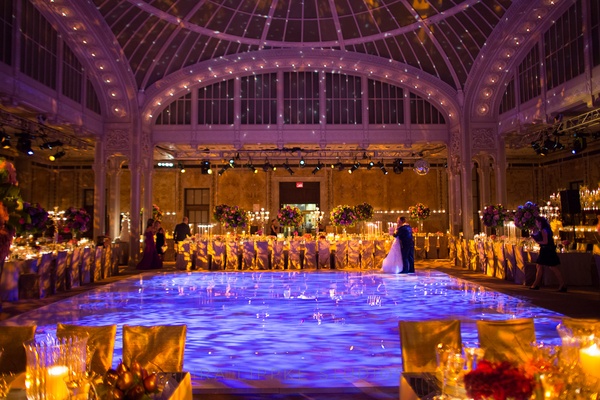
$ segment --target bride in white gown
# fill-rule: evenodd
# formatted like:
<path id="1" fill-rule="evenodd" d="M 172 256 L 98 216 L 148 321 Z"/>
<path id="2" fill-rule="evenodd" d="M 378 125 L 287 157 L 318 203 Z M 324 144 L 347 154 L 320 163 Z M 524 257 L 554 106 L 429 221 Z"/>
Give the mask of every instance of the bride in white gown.
<path id="1" fill-rule="evenodd" d="M 388 254 L 384 260 L 382 264 L 381 272 L 391 274 L 397 274 L 403 272 L 403 261 L 401 251 L 401 244 L 399 240 L 395 238 L 391 246 Z"/>

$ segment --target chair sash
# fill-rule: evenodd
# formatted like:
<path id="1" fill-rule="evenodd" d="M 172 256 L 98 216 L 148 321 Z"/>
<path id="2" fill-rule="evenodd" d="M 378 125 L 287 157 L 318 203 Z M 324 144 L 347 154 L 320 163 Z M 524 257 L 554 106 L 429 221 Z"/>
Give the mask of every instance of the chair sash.
<path id="1" fill-rule="evenodd" d="M 231 240 L 226 243 L 226 253 L 227 251 L 226 259 L 226 263 L 225 268 L 228 270 L 238 270 L 239 252 L 239 242 Z"/>
<path id="2" fill-rule="evenodd" d="M 318 269 L 331 269 L 331 256 L 330 243 L 325 239 L 318 239 Z"/>
<path id="3" fill-rule="evenodd" d="M 210 269 L 208 253 L 208 240 L 201 240 L 197 242 L 196 250 L 195 255 L 196 253 L 196 268 L 200 270 L 208 270 Z"/>
<path id="4" fill-rule="evenodd" d="M 456 266 L 462 267 L 463 266 L 465 262 L 465 258 L 461 239 L 460 239 L 455 242 L 456 260 Z"/>
<path id="5" fill-rule="evenodd" d="M 164 325 L 160 325 L 148 327 L 123 325 L 123 361 L 126 365 L 130 365 L 133 360 L 138 361 L 142 367 L 150 371 L 166 371 L 179 372 L 183 370 L 184 352 L 187 329 L 186 325 L 176 325 L 170 326 Z"/>
<path id="6" fill-rule="evenodd" d="M 56 265 L 55 282 L 54 286 L 55 292 L 62 292 L 66 290 L 66 275 L 68 258 L 69 254 L 67 250 L 58 251 L 56 258 Z"/>
<path id="7" fill-rule="evenodd" d="M 224 242 L 220 240 L 213 240 L 209 248 L 209 253 L 211 257 L 211 270 L 221 270 L 225 267 L 224 263 L 225 247 L 226 246 Z M 236 262 L 236 269 L 237 267 L 237 253 L 235 258 Z"/>
<path id="8" fill-rule="evenodd" d="M 374 240 L 362 240 L 361 257 L 361 267 L 364 269 L 374 269 Z"/>
<path id="9" fill-rule="evenodd" d="M 92 253 L 91 248 L 85 247 L 83 250 L 82 258 L 80 266 L 80 283 L 83 285 L 91 283 L 91 275 L 92 257 Z"/>
<path id="10" fill-rule="evenodd" d="M 479 266 L 479 262 L 478 254 L 475 241 L 471 238 L 468 242 L 469 258 L 469 269 L 474 271 L 478 271 L 480 270 Z"/>
<path id="11" fill-rule="evenodd" d="M 272 269 L 279 269 L 283 270 L 285 268 L 284 249 L 284 242 L 280 240 L 274 240 L 272 243 L 272 259 L 271 263 Z"/>
<path id="12" fill-rule="evenodd" d="M 514 319 L 495 321 L 486 321 L 482 320 L 476 321 L 480 346 L 484 352 L 484 358 L 494 361 L 506 360 L 523 364 L 528 361 L 533 357 L 533 348 L 531 344 L 536 340 L 533 318 L 522 318 L 518 319 Z"/>
<path id="13" fill-rule="evenodd" d="M 19 300 L 19 282 L 20 268 L 19 264 L 23 261 L 5 261 L 0 282 L 0 299 L 3 301 L 8 301 L 10 302 Z"/>
<path id="14" fill-rule="evenodd" d="M 260 240 L 255 242 L 256 254 L 256 269 L 263 270 L 269 270 L 269 242 L 265 240 Z"/>
<path id="15" fill-rule="evenodd" d="M 457 349 L 461 349 L 461 341 L 460 320 L 434 320 L 432 321 L 400 321 L 399 324 L 403 369 L 404 372 L 434 372 L 437 367 L 437 360 L 436 351 L 438 344 L 442 343 L 449 348 Z"/>
<path id="16" fill-rule="evenodd" d="M 347 241 L 337 241 L 335 247 L 336 245 L 335 262 L 335 269 L 342 269 L 346 268 L 347 264 Z"/>
<path id="17" fill-rule="evenodd" d="M 68 268 L 70 280 L 68 287 L 71 288 L 80 286 L 80 275 L 83 252 L 83 248 L 77 247 L 73 249 L 71 257 L 71 261 Z"/>
<path id="18" fill-rule="evenodd" d="M 255 269 L 255 259 L 256 255 L 255 244 L 251 239 L 247 241 L 243 242 L 242 248 L 243 264 L 243 269 L 250 270 Z"/>
<path id="19" fill-rule="evenodd" d="M 103 279 L 103 263 L 104 247 L 102 246 L 97 246 L 95 250 L 95 255 L 93 265 L 94 265 L 93 274 L 93 282 L 97 282 Z"/>
<path id="20" fill-rule="evenodd" d="M 52 276 L 54 260 L 54 256 L 53 253 L 43 253 L 39 261 L 38 273 L 39 279 L 39 298 L 44 298 L 49 295 L 53 294 L 52 285 Z"/>
<path id="21" fill-rule="evenodd" d="M 104 246 L 102 273 L 104 278 L 112 277 L 113 273 L 112 267 L 113 251 L 113 246 L 108 240 Z"/>
<path id="22" fill-rule="evenodd" d="M 300 256 L 300 241 L 291 239 L 289 243 L 288 262 L 288 269 L 301 269 Z"/>
<path id="23" fill-rule="evenodd" d="M 99 326 L 82 326 L 57 323 L 56 334 L 57 338 L 64 338 L 82 336 L 87 336 L 88 356 L 91 371 L 101 376 L 105 374 L 107 370 L 111 368 L 117 328 L 117 325 Z"/>
<path id="24" fill-rule="evenodd" d="M 358 240 L 352 239 L 347 241 L 348 265 L 351 268 L 360 268 L 360 244 Z"/>
<path id="25" fill-rule="evenodd" d="M 0 374 L 17 373 L 25 372 L 26 368 L 26 356 L 24 343 L 34 339 L 36 330 L 36 325 L 30 326 L 0 326 L 0 348 L 4 349 L 0 362 Z"/>
<path id="26" fill-rule="evenodd" d="M 488 241 L 484 243 L 485 250 L 486 256 L 486 267 L 485 271 L 486 275 L 493 277 L 495 276 L 495 270 L 496 264 L 494 252 L 493 247 L 493 243 Z"/>
<path id="27" fill-rule="evenodd" d="M 461 242 L 461 243 L 463 250 L 464 261 L 463 262 L 462 268 L 467 269 L 469 268 L 470 264 L 471 255 L 469 251 L 469 247 L 468 242 L 465 238 Z"/>
<path id="28" fill-rule="evenodd" d="M 373 240 L 373 269 L 381 269 L 383 261 L 385 258 L 389 250 L 388 248 L 389 240 Z"/>
<path id="29" fill-rule="evenodd" d="M 306 241 L 305 244 L 304 263 L 303 268 L 308 269 L 317 269 L 316 246 L 316 242 L 311 240 L 312 241 Z"/>
<path id="30" fill-rule="evenodd" d="M 495 277 L 502 279 L 506 279 L 506 264 L 504 250 L 504 242 L 493 242 L 493 248 L 495 264 Z"/>

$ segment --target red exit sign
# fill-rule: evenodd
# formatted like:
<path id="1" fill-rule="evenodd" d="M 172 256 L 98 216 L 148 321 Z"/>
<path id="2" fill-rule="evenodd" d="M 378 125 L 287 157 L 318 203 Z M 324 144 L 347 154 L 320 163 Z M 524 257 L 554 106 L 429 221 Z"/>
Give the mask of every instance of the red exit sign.
<path id="1" fill-rule="evenodd" d="M 296 188 L 303 188 L 303 182 L 296 182 Z"/>

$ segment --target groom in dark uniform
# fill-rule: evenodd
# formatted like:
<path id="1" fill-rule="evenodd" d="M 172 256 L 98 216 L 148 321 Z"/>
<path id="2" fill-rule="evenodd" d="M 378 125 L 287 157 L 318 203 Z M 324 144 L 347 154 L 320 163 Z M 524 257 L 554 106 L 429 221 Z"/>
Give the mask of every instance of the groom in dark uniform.
<path id="1" fill-rule="evenodd" d="M 401 251 L 403 262 L 404 267 L 402 273 L 414 273 L 414 240 L 411 226 L 407 222 L 405 217 L 398 217 L 397 224 L 397 228 L 395 233 L 393 236 L 397 238 L 401 243 Z"/>

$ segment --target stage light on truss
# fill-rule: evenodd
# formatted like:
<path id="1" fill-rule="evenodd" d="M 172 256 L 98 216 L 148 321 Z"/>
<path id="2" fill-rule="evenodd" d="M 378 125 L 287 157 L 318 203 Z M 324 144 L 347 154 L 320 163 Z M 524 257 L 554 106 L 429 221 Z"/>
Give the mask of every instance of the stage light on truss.
<path id="1" fill-rule="evenodd" d="M 17 148 L 17 150 L 30 156 L 34 154 L 34 152 L 31 147 L 31 139 L 28 138 L 30 137 L 20 136 L 18 140 L 16 148 Z"/>
<path id="2" fill-rule="evenodd" d="M 299 166 L 300 168 L 304 168 L 306 166 L 306 162 L 303 157 L 302 157 L 299 162 Z"/>
<path id="3" fill-rule="evenodd" d="M 394 173 L 399 174 L 400 174 L 403 172 L 403 168 L 404 168 L 402 159 L 396 159 L 393 164 L 393 169 Z"/>
<path id="4" fill-rule="evenodd" d="M 287 158 L 286 161 L 283 165 L 284 169 L 291 175 L 295 174 L 294 173 L 294 171 L 293 171 L 288 163 Z"/>
<path id="5" fill-rule="evenodd" d="M 571 154 L 576 154 L 580 153 L 586 149 L 587 147 L 587 141 L 585 137 L 576 137 L 573 143 L 571 152 L 573 153 Z"/>
<path id="6" fill-rule="evenodd" d="M 58 151 L 54 154 L 49 156 L 48 159 L 51 161 L 56 161 L 56 160 L 61 158 L 66 155 L 66 154 L 64 150 L 59 150 L 61 151 Z"/>
<path id="7" fill-rule="evenodd" d="M 367 170 L 371 170 L 375 164 L 371 159 L 367 165 Z"/>
<path id="8" fill-rule="evenodd" d="M 323 165 L 319 160 L 318 163 L 315 167 L 312 172 L 313 176 L 315 174 L 323 168 Z"/>

